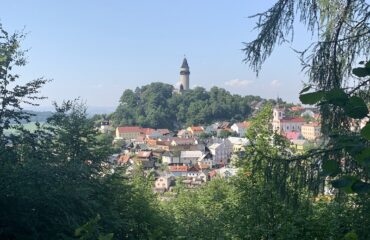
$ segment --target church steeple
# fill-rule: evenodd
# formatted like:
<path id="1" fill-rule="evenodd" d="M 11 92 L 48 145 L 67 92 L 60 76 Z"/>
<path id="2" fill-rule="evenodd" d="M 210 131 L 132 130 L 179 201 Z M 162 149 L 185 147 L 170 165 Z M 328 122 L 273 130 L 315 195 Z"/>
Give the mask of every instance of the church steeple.
<path id="1" fill-rule="evenodd" d="M 188 63 L 186 57 L 184 57 L 182 64 L 180 68 L 180 82 L 183 88 L 183 90 L 188 90 L 189 88 L 189 77 L 190 73 Z"/>

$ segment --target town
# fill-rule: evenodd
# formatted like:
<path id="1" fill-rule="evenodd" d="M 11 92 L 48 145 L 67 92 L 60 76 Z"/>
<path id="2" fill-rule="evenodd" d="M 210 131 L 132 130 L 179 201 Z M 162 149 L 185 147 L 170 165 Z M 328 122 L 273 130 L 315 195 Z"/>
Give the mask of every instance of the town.
<path id="1" fill-rule="evenodd" d="M 234 176 L 237 172 L 236 161 L 244 156 L 244 147 L 249 144 L 245 134 L 251 122 L 247 121 L 234 123 L 226 122 L 217 122 L 208 126 L 193 126 L 173 132 L 167 129 L 155 129 L 136 126 L 122 126 L 114 128 L 114 144 L 123 146 L 123 153 L 114 155 L 111 159 L 116 165 L 127 165 L 129 172 L 133 164 L 140 165 L 146 170 L 156 170 L 156 179 L 154 189 L 158 192 L 172 191 L 170 186 L 174 186 L 176 181 L 180 180 L 186 187 L 191 188 L 198 186 L 217 176 L 224 178 Z M 273 110 L 273 118 L 272 125 L 274 131 L 286 137 L 298 153 L 320 142 L 320 116 L 315 109 L 296 106 L 285 109 L 277 106 Z M 102 121 L 100 131 L 106 133 L 113 130 L 110 126 L 108 121 Z"/>

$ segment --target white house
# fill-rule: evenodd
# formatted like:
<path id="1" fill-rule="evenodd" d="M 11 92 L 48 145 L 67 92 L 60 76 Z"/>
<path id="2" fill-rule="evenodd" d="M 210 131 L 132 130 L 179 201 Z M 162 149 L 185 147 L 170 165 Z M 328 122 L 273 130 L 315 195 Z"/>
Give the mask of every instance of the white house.
<path id="1" fill-rule="evenodd" d="M 250 122 L 245 121 L 243 122 L 234 123 L 231 127 L 232 130 L 237 133 L 240 137 L 244 137 L 249 126 L 250 126 Z"/>
<path id="2" fill-rule="evenodd" d="M 170 152 L 167 152 L 162 155 L 162 163 L 171 164 L 179 164 L 180 162 L 180 157 L 178 156 L 176 156 Z"/>
<path id="3" fill-rule="evenodd" d="M 162 176 L 158 178 L 155 182 L 155 189 L 161 191 L 167 191 L 169 188 L 171 184 L 172 180 L 170 176 Z"/>
<path id="4" fill-rule="evenodd" d="M 228 145 L 227 147 L 225 143 L 214 143 L 208 147 L 212 155 L 213 159 L 213 164 L 217 165 L 220 164 L 227 164 L 227 162 L 231 155 L 231 150 L 230 152 Z"/>

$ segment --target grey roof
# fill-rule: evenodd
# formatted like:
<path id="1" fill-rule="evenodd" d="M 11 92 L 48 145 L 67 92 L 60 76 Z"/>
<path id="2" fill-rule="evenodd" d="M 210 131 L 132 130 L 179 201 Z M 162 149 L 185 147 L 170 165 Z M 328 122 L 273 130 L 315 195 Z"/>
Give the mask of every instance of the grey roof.
<path id="1" fill-rule="evenodd" d="M 202 157 L 203 153 L 200 151 L 181 151 L 181 158 L 198 158 Z"/>
<path id="2" fill-rule="evenodd" d="M 187 60 L 185 57 L 181 66 L 181 68 L 189 68 L 187 61 Z"/>

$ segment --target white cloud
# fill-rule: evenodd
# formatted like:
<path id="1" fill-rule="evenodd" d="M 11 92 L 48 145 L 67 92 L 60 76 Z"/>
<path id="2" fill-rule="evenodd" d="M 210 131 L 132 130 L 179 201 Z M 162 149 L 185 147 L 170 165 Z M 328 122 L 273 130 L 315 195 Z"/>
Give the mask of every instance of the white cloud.
<path id="1" fill-rule="evenodd" d="M 276 80 L 272 80 L 274 81 L 271 81 L 270 85 L 273 87 L 279 87 L 281 85 L 280 81 Z"/>
<path id="2" fill-rule="evenodd" d="M 254 82 L 250 80 L 242 80 L 238 79 L 235 79 L 227 81 L 224 83 L 226 86 L 235 87 L 239 87 L 251 85 L 250 84 Z"/>

